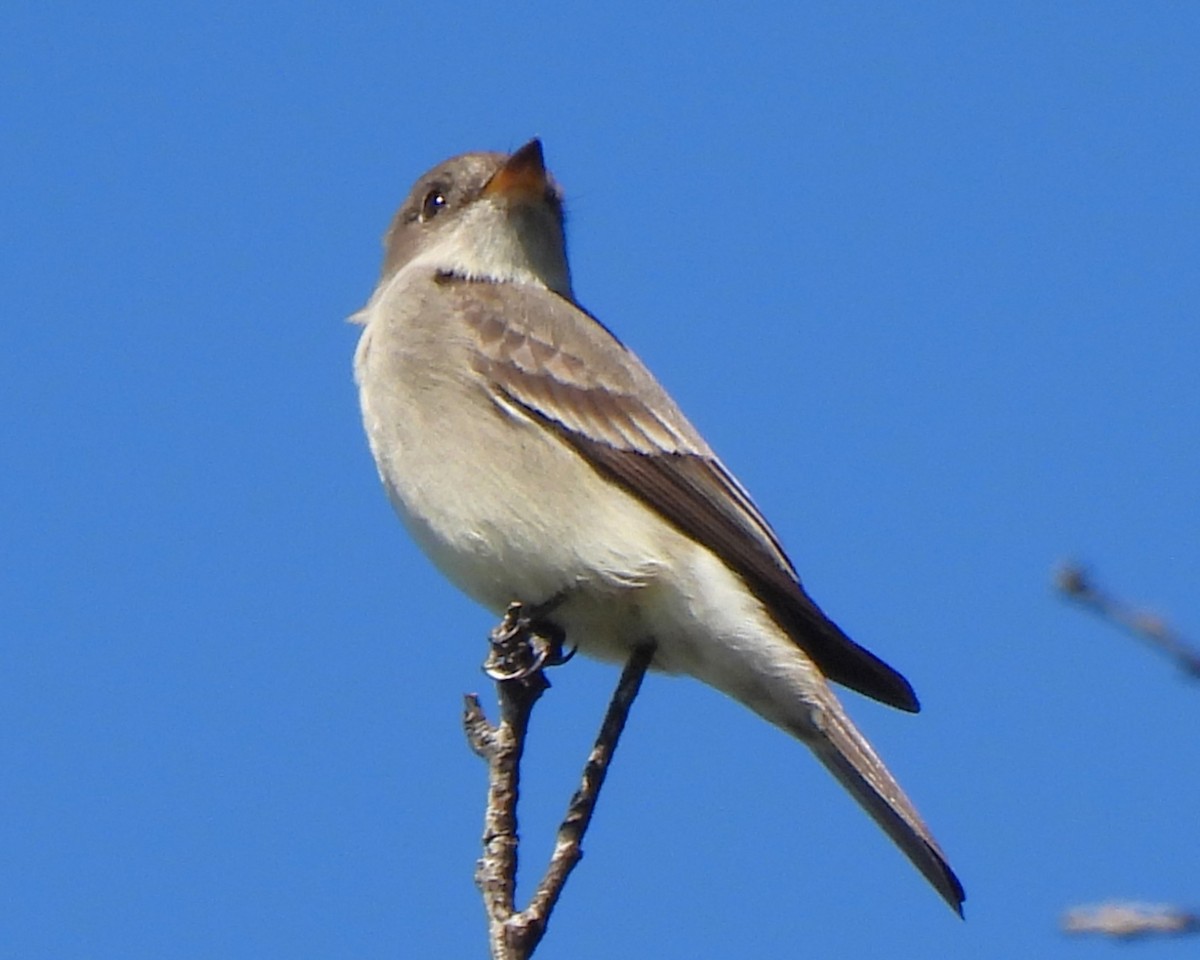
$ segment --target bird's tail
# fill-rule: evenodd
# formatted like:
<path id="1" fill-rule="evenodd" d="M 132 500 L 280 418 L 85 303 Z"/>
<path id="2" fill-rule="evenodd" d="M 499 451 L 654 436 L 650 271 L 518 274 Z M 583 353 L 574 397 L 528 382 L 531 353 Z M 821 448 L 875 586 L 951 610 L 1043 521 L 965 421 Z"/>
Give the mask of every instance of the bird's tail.
<path id="1" fill-rule="evenodd" d="M 817 756 L 960 916 L 965 895 L 963 887 L 931 833 L 898 783 L 831 693 L 827 691 L 820 706 L 807 705 L 807 722 L 802 730 L 792 730 L 813 749 Z M 812 727 L 818 728 L 815 737 Z"/>

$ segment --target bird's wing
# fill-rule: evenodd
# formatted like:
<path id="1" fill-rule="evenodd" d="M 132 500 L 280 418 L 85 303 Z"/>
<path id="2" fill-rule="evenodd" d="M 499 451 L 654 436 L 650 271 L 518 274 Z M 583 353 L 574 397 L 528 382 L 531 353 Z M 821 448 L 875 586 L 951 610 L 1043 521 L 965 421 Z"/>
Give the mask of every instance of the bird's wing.
<path id="1" fill-rule="evenodd" d="M 809 598 L 775 534 L 749 496 L 642 363 L 599 322 L 571 302 L 545 289 L 517 284 L 502 285 L 444 277 L 444 281 L 470 329 L 472 361 L 500 404 L 517 410 L 555 432 L 597 470 L 648 505 L 685 534 L 708 547 L 747 584 L 781 626 L 830 679 L 890 705 L 913 712 L 920 708 L 914 692 L 903 676 L 845 635 Z"/>

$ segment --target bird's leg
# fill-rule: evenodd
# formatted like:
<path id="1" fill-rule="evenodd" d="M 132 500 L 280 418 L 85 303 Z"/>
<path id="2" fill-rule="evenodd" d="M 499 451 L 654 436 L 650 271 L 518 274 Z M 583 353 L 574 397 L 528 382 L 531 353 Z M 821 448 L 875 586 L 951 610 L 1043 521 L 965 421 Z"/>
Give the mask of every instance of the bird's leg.
<path id="1" fill-rule="evenodd" d="M 534 620 L 531 625 L 531 642 L 534 648 L 538 668 L 546 668 L 560 666 L 571 660 L 579 647 L 573 646 L 569 649 L 564 649 L 566 637 L 565 631 L 561 627 L 546 620 Z"/>
<path id="2" fill-rule="evenodd" d="M 510 604 L 502 622 L 491 634 L 489 654 L 483 666 L 485 673 L 495 681 L 524 680 L 544 668 L 566 664 L 574 655 L 576 648 L 564 652 L 565 631 L 545 618 L 565 597 L 561 593 L 540 604 L 529 607 L 518 601 Z"/>

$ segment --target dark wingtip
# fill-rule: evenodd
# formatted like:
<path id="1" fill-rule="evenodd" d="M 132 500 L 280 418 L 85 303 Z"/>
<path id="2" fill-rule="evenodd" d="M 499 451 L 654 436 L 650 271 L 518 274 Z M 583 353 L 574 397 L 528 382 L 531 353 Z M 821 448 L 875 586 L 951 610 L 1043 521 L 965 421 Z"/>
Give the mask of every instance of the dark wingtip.
<path id="1" fill-rule="evenodd" d="M 849 638 L 841 630 L 831 623 L 837 632 L 838 644 L 830 649 L 837 655 L 824 658 L 815 658 L 829 679 L 885 704 L 910 713 L 918 713 L 921 709 L 920 702 L 912 686 L 904 676 L 884 661 Z"/>
<path id="2" fill-rule="evenodd" d="M 903 675 L 880 658 L 853 640 L 813 602 L 797 581 L 785 595 L 777 595 L 783 603 L 769 606 L 792 638 L 815 662 L 827 679 L 885 704 L 910 713 L 917 713 L 922 708 L 913 687 Z"/>
<path id="3" fill-rule="evenodd" d="M 890 704 L 900 709 L 914 714 L 921 712 L 921 704 L 911 684 L 900 674 L 895 675 L 903 684 L 898 686 L 898 697 Z"/>

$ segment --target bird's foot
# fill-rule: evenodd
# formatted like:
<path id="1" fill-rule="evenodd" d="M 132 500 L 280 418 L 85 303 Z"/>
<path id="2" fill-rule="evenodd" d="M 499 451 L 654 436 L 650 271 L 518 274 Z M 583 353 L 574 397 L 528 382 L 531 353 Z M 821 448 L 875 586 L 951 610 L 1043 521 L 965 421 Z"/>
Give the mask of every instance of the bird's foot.
<path id="1" fill-rule="evenodd" d="M 565 634 L 562 628 L 544 618 L 562 598 L 556 597 L 545 603 L 529 608 L 517 601 L 510 605 L 501 624 L 492 631 L 490 652 L 483 666 L 485 673 L 495 681 L 517 681 L 525 679 L 545 668 L 562 665 L 569 661 L 578 649 L 574 647 L 565 651 Z"/>

